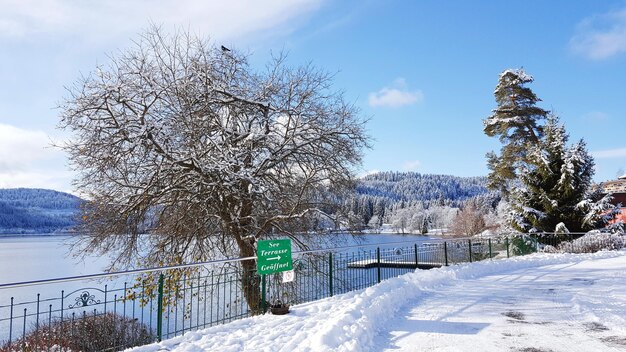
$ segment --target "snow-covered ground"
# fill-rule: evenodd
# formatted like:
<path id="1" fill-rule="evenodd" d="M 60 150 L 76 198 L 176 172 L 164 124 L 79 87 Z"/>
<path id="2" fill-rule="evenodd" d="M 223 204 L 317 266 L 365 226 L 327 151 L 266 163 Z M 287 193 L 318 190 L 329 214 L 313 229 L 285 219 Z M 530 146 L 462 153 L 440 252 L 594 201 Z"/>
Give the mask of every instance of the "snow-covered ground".
<path id="1" fill-rule="evenodd" d="M 135 351 L 353 351 L 514 351 L 525 352 L 626 351 L 626 251 L 589 254 L 538 254 L 490 262 L 481 262 L 412 273 L 382 282 L 374 287 L 292 307 L 290 314 L 283 316 L 258 316 L 194 332 L 156 344 L 139 347 Z"/>

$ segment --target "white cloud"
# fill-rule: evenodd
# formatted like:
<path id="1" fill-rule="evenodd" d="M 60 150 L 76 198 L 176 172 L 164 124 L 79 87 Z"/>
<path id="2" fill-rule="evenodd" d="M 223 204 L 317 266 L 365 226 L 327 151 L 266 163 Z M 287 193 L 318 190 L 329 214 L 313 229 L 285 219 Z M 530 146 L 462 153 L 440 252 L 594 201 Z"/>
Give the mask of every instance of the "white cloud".
<path id="1" fill-rule="evenodd" d="M 19 38 L 36 34 L 57 35 L 78 35 L 87 39 L 100 40 L 104 37 L 132 36 L 152 22 L 158 25 L 188 27 L 193 31 L 221 40 L 243 37 L 251 33 L 275 29 L 289 25 L 294 19 L 318 9 L 323 0 L 296 0 L 292 1 L 272 0 L 259 1 L 245 0 L 214 1 L 196 0 L 179 1 L 171 0 L 158 1 L 146 0 L 127 1 L 123 0 L 84 1 L 62 0 L 23 0 L 19 1 L 0 1 L 0 37 Z M 280 28 L 284 31 L 289 28 Z"/>
<path id="2" fill-rule="evenodd" d="M 407 162 L 403 163 L 402 168 L 403 171 L 417 171 L 421 165 L 421 162 L 418 160 L 414 160 L 410 161 L 405 161 Z"/>
<path id="3" fill-rule="evenodd" d="M 608 150 L 596 151 L 591 153 L 593 157 L 601 159 L 620 158 L 626 158 L 626 148 L 618 148 L 614 149 L 610 149 Z"/>
<path id="4" fill-rule="evenodd" d="M 70 185 L 72 177 L 71 171 L 55 170 L 34 170 L 30 171 L 5 172 L 0 171 L 0 188 L 38 188 L 51 189 L 68 193 L 74 193 Z"/>
<path id="5" fill-rule="evenodd" d="M 21 129 L 10 125 L 0 124 L 0 188 L 28 187 L 49 188 L 60 190 L 68 190 L 72 174 L 66 169 L 66 160 L 62 152 L 50 146 L 50 140 L 47 134 L 42 131 Z"/>
<path id="6" fill-rule="evenodd" d="M 7 170 L 22 170 L 27 165 L 32 162 L 45 157 L 47 147 L 49 143 L 48 136 L 43 131 L 34 131 L 21 129 L 10 125 L 0 124 L 0 171 Z"/>
<path id="7" fill-rule="evenodd" d="M 626 52 L 626 8 L 609 12 L 604 14 L 591 16 L 585 19 L 578 24 L 575 35 L 570 39 L 570 46 L 574 52 L 593 60 L 601 60 Z"/>
<path id="8" fill-rule="evenodd" d="M 384 87 L 377 92 L 370 93 L 368 97 L 368 102 L 370 106 L 375 107 L 379 106 L 398 107 L 422 102 L 424 98 L 423 92 L 421 90 L 409 91 L 406 82 L 403 78 L 397 78 L 390 87 Z"/>

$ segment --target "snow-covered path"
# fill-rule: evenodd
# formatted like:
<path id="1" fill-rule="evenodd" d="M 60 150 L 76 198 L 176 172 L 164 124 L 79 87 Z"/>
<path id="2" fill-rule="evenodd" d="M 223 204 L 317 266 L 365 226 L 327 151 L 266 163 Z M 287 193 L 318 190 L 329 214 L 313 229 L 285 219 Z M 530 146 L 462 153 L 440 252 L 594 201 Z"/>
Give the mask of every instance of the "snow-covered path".
<path id="1" fill-rule="evenodd" d="M 460 280 L 454 285 L 442 290 L 432 290 L 421 299 L 411 302 L 403 307 L 401 316 L 390 321 L 387 333 L 382 333 L 375 339 L 379 350 L 400 351 L 537 351 L 626 351 L 626 280 L 623 257 L 543 266 L 531 269 L 525 268 L 506 273 L 486 276 L 471 280 Z"/>
<path id="2" fill-rule="evenodd" d="M 565 254 L 539 254 L 490 262 L 481 262 L 412 273 L 389 280 L 370 288 L 296 306 L 285 316 L 259 316 L 191 333 L 157 344 L 140 347 L 137 351 L 421 351 L 518 351 L 523 352 L 626 351 L 626 251 L 579 255 Z"/>

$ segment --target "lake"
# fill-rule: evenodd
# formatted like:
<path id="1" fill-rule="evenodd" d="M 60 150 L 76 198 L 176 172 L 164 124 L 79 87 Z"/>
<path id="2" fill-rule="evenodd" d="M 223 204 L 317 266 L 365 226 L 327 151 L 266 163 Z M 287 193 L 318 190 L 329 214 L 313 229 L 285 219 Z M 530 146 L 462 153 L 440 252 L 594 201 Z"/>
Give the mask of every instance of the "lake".
<path id="1" fill-rule="evenodd" d="M 82 275 L 99 272 L 106 266 L 107 258 L 91 257 L 85 261 L 74 258 L 70 252 L 70 243 L 73 236 L 65 235 L 56 235 L 44 236 L 31 235 L 18 237 L 0 237 L 0 283 L 4 283 Z"/>
<path id="2" fill-rule="evenodd" d="M 0 237 L 0 284 L 45 279 L 100 273 L 108 266 L 110 260 L 106 257 L 88 256 L 84 261 L 75 257 L 70 248 L 73 236 L 69 235 L 29 235 L 27 236 L 6 236 Z M 385 234 L 374 234 L 346 235 L 343 243 L 348 246 L 355 245 L 371 246 L 379 243 L 382 248 L 394 247 L 389 243 L 402 242 L 421 242 L 433 239 L 427 236 L 406 235 L 383 233 Z M 357 252 L 358 248 L 344 250 Z"/>
<path id="3" fill-rule="evenodd" d="M 136 276 L 130 275 L 104 279 L 81 280 L 41 285 L 9 288 L 0 288 L 0 343 L 10 337 L 9 331 L 13 331 L 13 338 L 31 330 L 33 326 L 59 316 L 74 320 L 74 314 L 87 314 L 94 309 L 116 312 L 120 315 L 138 319 L 153 330 L 156 310 L 151 304 L 144 306 L 135 300 L 123 300 L 136 280 Z M 30 236 L 0 237 L 0 284 L 49 279 L 102 273 L 109 263 L 109 257 L 90 255 L 83 260 L 77 259 L 71 251 L 72 235 Z M 185 294 L 191 305 L 191 298 L 195 297 L 195 308 L 199 314 L 199 305 L 209 303 L 209 309 L 201 310 L 210 323 L 229 321 L 248 314 L 247 307 L 241 297 L 240 281 L 235 273 L 225 270 L 206 276 L 206 280 L 211 280 L 211 286 L 205 281 L 203 285 L 204 291 L 200 300 L 200 278 L 196 281 L 197 285 Z M 356 235 L 340 234 L 339 246 L 348 246 L 337 251 L 336 260 L 353 261 L 365 257 L 376 257 L 376 246 L 383 250 L 393 249 L 393 253 L 402 254 L 401 247 L 413 248 L 413 244 L 426 242 L 434 239 L 424 236 L 388 234 L 370 234 Z M 336 293 L 341 289 L 340 284 L 349 287 L 369 286 L 376 281 L 376 269 L 336 270 Z M 328 286 L 324 279 L 299 275 L 297 289 L 308 292 L 309 300 L 327 296 Z M 173 316 L 168 316 L 164 326 L 166 336 L 173 336 L 185 330 L 185 323 L 201 326 L 198 313 L 192 322 L 193 316 L 176 312 Z M 306 265 L 302 255 L 295 253 L 294 264 L 299 260 Z M 316 265 L 329 263 L 323 257 Z M 271 294 L 273 285 L 268 285 L 268 294 Z M 213 278 L 220 284 L 213 287 Z M 387 274 L 395 276 L 391 271 L 385 270 Z M 411 269 L 401 269 L 405 273 Z"/>

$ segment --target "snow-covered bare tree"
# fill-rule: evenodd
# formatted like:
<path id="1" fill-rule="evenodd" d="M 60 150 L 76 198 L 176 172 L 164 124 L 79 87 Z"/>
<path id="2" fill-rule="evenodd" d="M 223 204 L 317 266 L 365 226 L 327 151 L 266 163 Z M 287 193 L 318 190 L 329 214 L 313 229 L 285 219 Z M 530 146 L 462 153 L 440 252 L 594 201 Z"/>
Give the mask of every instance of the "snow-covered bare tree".
<path id="1" fill-rule="evenodd" d="M 529 147 L 539 142 L 543 134 L 542 124 L 547 117 L 549 112 L 535 105 L 541 100 L 525 85 L 533 82 L 533 77 L 529 75 L 522 69 L 508 69 L 501 73 L 494 94 L 498 106 L 489 117 L 483 120 L 485 133 L 491 137 L 497 136 L 503 144 L 499 155 L 492 152 L 487 154 L 488 166 L 490 170 L 488 177 L 488 187 L 493 190 L 499 190 L 506 199 L 511 188 L 510 182 L 517 180 L 519 167 L 527 162 L 527 151 Z"/>
<path id="2" fill-rule="evenodd" d="M 165 34 L 156 27 L 144 33 L 133 47 L 111 57 L 109 64 L 100 66 L 68 88 L 68 95 L 60 107 L 60 127 L 73 133 L 64 147 L 79 175 L 75 181 L 76 191 L 91 201 L 84 214 L 82 248 L 92 252 L 117 252 L 116 264 L 132 265 L 141 257 L 141 265 L 173 264 L 213 258 L 217 255 L 255 256 L 257 241 L 276 232 L 292 237 L 296 243 L 303 244 L 300 238 L 282 230 L 296 228 L 308 214 L 319 213 L 325 202 L 323 196 L 350 184 L 354 167 L 361 161 L 361 150 L 369 143 L 363 127 L 365 122 L 354 106 L 344 100 L 342 94 L 332 89 L 332 76 L 309 65 L 293 68 L 286 65 L 284 56 L 275 57 L 263 70 L 253 70 L 245 56 L 234 50 L 223 50 L 202 39 L 185 33 Z M 257 309 L 260 300 L 255 260 L 242 261 L 244 293 L 250 309 Z M 148 217 L 152 217 L 154 224 L 147 239 L 140 234 Z"/>
<path id="3" fill-rule="evenodd" d="M 480 233 L 486 229 L 484 217 L 485 212 L 474 202 L 467 202 L 465 206 L 457 214 L 452 225 L 452 232 L 456 235 L 472 236 Z"/>
<path id="4" fill-rule="evenodd" d="M 409 228 L 411 222 L 412 212 L 410 208 L 400 208 L 393 212 L 393 213 L 390 217 L 390 222 L 392 227 L 396 232 L 404 234 Z"/>
<path id="5" fill-rule="evenodd" d="M 517 215 L 512 209 L 510 202 L 504 199 L 501 199 L 494 208 L 488 210 L 484 217 L 486 228 L 495 233 L 505 233 L 518 232 L 519 230 L 513 226 Z"/>
<path id="6" fill-rule="evenodd" d="M 444 234 L 447 229 L 451 227 L 453 223 L 459 209 L 447 206 L 440 206 L 436 205 L 429 208 L 430 217 L 431 225 L 435 231 L 441 233 L 439 234 Z"/>

